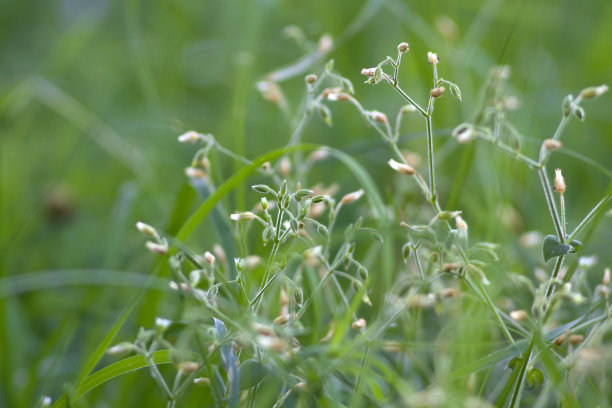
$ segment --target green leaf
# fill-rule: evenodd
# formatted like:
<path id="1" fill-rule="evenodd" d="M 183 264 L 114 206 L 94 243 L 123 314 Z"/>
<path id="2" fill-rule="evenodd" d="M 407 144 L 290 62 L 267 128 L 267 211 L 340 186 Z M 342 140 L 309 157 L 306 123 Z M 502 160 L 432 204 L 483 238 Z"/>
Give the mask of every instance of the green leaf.
<path id="1" fill-rule="evenodd" d="M 148 366 L 146 359 L 140 355 L 126 358 L 110 365 L 94 373 L 86 378 L 74 391 L 69 404 L 67 395 L 63 395 L 53 404 L 51 408 L 66 408 L 70 406 L 76 401 L 92 390 L 112 379 L 117 377 Z M 156 365 L 172 363 L 169 350 L 158 351 L 153 354 L 153 360 Z"/>
<path id="2" fill-rule="evenodd" d="M 537 368 L 531 368 L 527 373 L 527 381 L 530 386 L 534 388 L 537 388 L 541 386 L 544 380 L 544 377 L 542 371 Z"/>
<path id="3" fill-rule="evenodd" d="M 241 363 L 240 367 L 241 387 L 241 391 L 251 388 L 256 385 L 260 382 L 269 374 L 270 370 L 268 367 L 254 359 L 249 359 Z"/>
<path id="4" fill-rule="evenodd" d="M 552 235 L 547 235 L 543 241 L 543 251 L 544 261 L 546 262 L 552 258 L 558 257 L 567 254 L 575 248 L 572 245 L 560 242 L 560 241 L 556 236 Z"/>

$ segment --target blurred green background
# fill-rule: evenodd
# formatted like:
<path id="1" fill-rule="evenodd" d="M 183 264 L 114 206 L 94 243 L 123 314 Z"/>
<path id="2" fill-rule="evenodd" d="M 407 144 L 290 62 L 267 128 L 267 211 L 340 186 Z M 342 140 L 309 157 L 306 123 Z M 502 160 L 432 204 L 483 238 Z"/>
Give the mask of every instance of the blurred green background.
<path id="1" fill-rule="evenodd" d="M 403 102 L 389 87 L 365 85 L 359 71 L 395 54 L 397 42 L 409 41 L 411 50 L 404 58 L 400 79 L 402 86 L 419 101 L 425 101 L 432 77 L 425 55 L 430 49 L 440 55 L 440 75 L 461 85 L 463 104 L 444 97 L 436 106 L 435 126 L 441 159 L 438 174 L 443 206 L 449 198 L 469 222 L 473 237 L 515 245 L 517 234 L 536 228 L 550 234 L 552 228 L 535 174 L 484 144 L 459 146 L 447 136 L 452 128 L 473 116 L 489 70 L 498 63 L 511 65 L 510 91 L 521 103 L 510 119 L 525 136 L 524 151 L 534 157 L 542 140 L 551 136 L 560 118 L 562 98 L 587 86 L 611 82 L 612 1 L 502 1 L 314 0 L 310 1 L 250 0 L 146 0 L 2 0 L 0 12 L 0 407 L 32 407 L 41 395 L 59 395 L 144 280 L 154 264 L 133 224 L 140 219 L 159 226 L 167 226 L 193 150 L 176 142 L 176 136 L 189 129 L 213 133 L 221 144 L 250 158 L 287 144 L 292 130 L 276 106 L 262 99 L 255 84 L 270 72 L 303 56 L 305 52 L 283 33 L 287 25 L 299 26 L 314 44 L 326 33 L 336 41 L 328 57 L 335 59 L 335 70 L 354 82 L 357 97 L 367 108 L 381 110 L 393 117 Z M 554 156 L 548 168 L 562 167 L 567 182 L 568 219 L 576 221 L 600 198 L 610 182 L 610 175 L 570 155 L 574 151 L 612 169 L 612 108 L 608 94 L 599 101 L 585 103 L 587 121 L 572 121 L 564 138 L 564 150 Z M 329 128 L 317 119 L 306 131 L 302 140 L 339 147 L 355 157 L 371 171 L 385 197 L 394 196 L 385 164 L 390 155 L 374 131 L 366 127 L 355 108 L 333 105 L 334 127 Z M 149 375 L 137 374 L 107 386 L 86 398 L 92 406 L 163 406 Z M 600 253 L 600 265 L 610 265 L 610 220 L 603 221 L 584 253 Z M 426 157 L 422 122 L 406 120 L 402 133 L 406 138 L 404 146 Z M 304 88 L 302 75 L 281 83 L 292 112 L 298 112 Z M 139 324 L 151 325 L 149 305 L 145 303 L 119 334 L 121 339 L 132 339 Z M 226 203 L 229 212 L 255 202 L 246 186 Z M 343 194 L 359 187 L 349 172 L 339 165 L 334 167 Z M 527 268 L 510 248 L 499 271 Z M 194 237 L 200 249 L 209 249 L 214 242 L 204 225 Z M 499 203 L 517 214 L 511 226 L 501 222 Z M 218 167 L 224 179 L 234 171 L 234 165 L 226 159 Z M 165 315 L 172 315 L 172 301 L 159 305 Z M 312 67 L 319 73 L 325 60 Z"/>

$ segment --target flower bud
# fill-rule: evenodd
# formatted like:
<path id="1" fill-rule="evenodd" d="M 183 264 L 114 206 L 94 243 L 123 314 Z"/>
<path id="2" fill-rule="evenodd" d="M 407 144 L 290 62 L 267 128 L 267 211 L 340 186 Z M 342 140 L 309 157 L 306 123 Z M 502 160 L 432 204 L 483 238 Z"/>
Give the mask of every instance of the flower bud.
<path id="1" fill-rule="evenodd" d="M 290 173 L 291 171 L 291 162 L 288 157 L 283 157 L 280 162 L 279 165 L 279 172 L 282 176 L 286 178 Z"/>
<path id="2" fill-rule="evenodd" d="M 203 135 L 194 131 L 188 131 L 178 137 L 178 141 L 181 143 L 195 143 L 199 141 L 203 141 L 204 139 Z"/>
<path id="3" fill-rule="evenodd" d="M 388 162 L 389 166 L 394 170 L 400 173 L 408 175 L 414 175 L 416 171 L 413 167 L 407 164 L 401 163 L 394 160 L 395 159 L 390 159 Z"/>
<path id="4" fill-rule="evenodd" d="M 445 92 L 445 88 L 444 86 L 440 86 L 431 90 L 430 95 L 435 98 L 441 97 L 444 92 Z"/>
<path id="5" fill-rule="evenodd" d="M 124 354 L 130 352 L 134 350 L 134 344 L 130 342 L 122 342 L 120 343 L 115 345 L 107 349 L 106 353 L 110 355 L 119 355 Z"/>
<path id="6" fill-rule="evenodd" d="M 157 317 L 155 319 L 155 323 L 156 329 L 160 332 L 164 332 L 172 323 L 172 321 L 168 319 Z"/>
<path id="7" fill-rule="evenodd" d="M 561 169 L 555 169 L 555 175 L 554 188 L 557 193 L 562 194 L 564 193 L 566 189 L 566 185 L 562 174 Z"/>
<path id="8" fill-rule="evenodd" d="M 602 95 L 608 91 L 609 87 L 608 86 L 604 84 L 604 85 L 594 87 L 590 87 L 586 88 L 581 91 L 580 96 L 583 99 L 591 99 L 596 98 Z"/>
<path id="9" fill-rule="evenodd" d="M 145 235 L 154 237 L 158 236 L 157 232 L 155 228 L 145 223 L 139 221 L 139 222 L 136 223 L 136 226 L 139 231 Z"/>
<path id="10" fill-rule="evenodd" d="M 230 219 L 234 221 L 250 221 L 254 219 L 256 217 L 254 213 L 250 212 L 243 212 L 239 213 L 234 213 L 230 215 Z"/>
<path id="11" fill-rule="evenodd" d="M 582 335 L 572 335 L 570 336 L 569 337 L 569 342 L 571 345 L 575 345 L 579 344 L 584 340 L 584 336 Z"/>
<path id="12" fill-rule="evenodd" d="M 562 144 L 560 141 L 551 139 L 545 139 L 543 143 L 545 149 L 549 151 L 557 150 L 561 148 Z"/>
<path id="13" fill-rule="evenodd" d="M 357 330 L 362 329 L 366 327 L 366 320 L 362 318 L 360 318 L 352 323 L 352 328 Z"/>
<path id="14" fill-rule="evenodd" d="M 607 286 L 610 284 L 611 276 L 610 277 L 611 273 L 610 268 L 605 268 L 603 277 L 602 282 L 603 285 Z"/>
<path id="15" fill-rule="evenodd" d="M 524 321 L 528 316 L 527 312 L 524 310 L 514 310 L 509 313 L 509 316 L 514 320 L 518 322 Z"/>
<path id="16" fill-rule="evenodd" d="M 214 265 L 215 261 L 216 260 L 214 255 L 211 252 L 207 251 L 204 254 L 204 258 L 207 263 L 211 265 Z"/>
<path id="17" fill-rule="evenodd" d="M 306 84 L 314 84 L 317 80 L 318 79 L 317 75 L 313 74 L 310 74 L 305 77 Z"/>
<path id="18" fill-rule="evenodd" d="M 409 44 L 407 42 L 403 42 L 398 45 L 398 51 L 402 53 L 409 51 Z"/>
<path id="19" fill-rule="evenodd" d="M 188 362 L 183 362 L 179 364 L 179 370 L 182 375 L 188 375 L 193 373 L 199 370 L 201 366 L 201 364 L 197 362 L 187 361 Z"/>
<path id="20" fill-rule="evenodd" d="M 197 178 L 202 179 L 206 178 L 206 173 L 202 170 L 198 168 L 194 167 L 186 167 L 185 172 L 186 176 L 192 178 Z"/>
<path id="21" fill-rule="evenodd" d="M 360 189 L 356 191 L 345 195 L 346 196 L 343 196 L 341 200 L 342 204 L 350 204 L 358 200 L 364 193 L 363 189 Z"/>
<path id="22" fill-rule="evenodd" d="M 376 69 L 377 68 L 373 67 L 371 68 L 364 68 L 361 70 L 361 74 L 369 77 L 373 77 L 375 75 Z"/>
<path id="23" fill-rule="evenodd" d="M 374 110 L 370 112 L 370 115 L 371 119 L 375 121 L 380 123 L 387 124 L 388 122 L 386 115 L 384 113 Z"/>
<path id="24" fill-rule="evenodd" d="M 147 241 L 145 245 L 148 250 L 154 253 L 161 255 L 167 254 L 169 248 L 165 245 L 157 243 L 151 241 Z"/>
<path id="25" fill-rule="evenodd" d="M 430 52 L 427 53 L 427 57 L 429 64 L 430 64 L 434 65 L 439 63 L 439 59 L 437 55 L 437 54 Z"/>

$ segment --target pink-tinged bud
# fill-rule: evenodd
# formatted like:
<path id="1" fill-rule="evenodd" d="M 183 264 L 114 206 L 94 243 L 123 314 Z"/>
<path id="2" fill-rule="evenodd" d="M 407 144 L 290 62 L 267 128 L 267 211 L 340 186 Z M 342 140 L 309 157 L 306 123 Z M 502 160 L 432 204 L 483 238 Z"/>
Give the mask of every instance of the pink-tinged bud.
<path id="1" fill-rule="evenodd" d="M 332 37 L 328 34 L 324 34 L 320 39 L 318 45 L 318 49 L 320 53 L 325 54 L 329 53 L 331 50 L 333 46 L 333 41 Z"/>
<path id="2" fill-rule="evenodd" d="M 361 74 L 369 77 L 373 77 L 375 75 L 376 69 L 375 67 L 371 68 L 364 68 L 361 70 Z"/>
<path id="3" fill-rule="evenodd" d="M 605 268 L 603 277 L 602 282 L 603 285 L 607 286 L 610 284 L 611 278 L 611 273 L 610 268 Z"/>
<path id="4" fill-rule="evenodd" d="M 279 165 L 279 173 L 285 178 L 287 178 L 291 171 L 292 165 L 291 167 L 291 162 L 288 157 L 283 157 L 280 162 Z"/>
<path id="5" fill-rule="evenodd" d="M 518 322 L 524 321 L 528 316 L 527 312 L 524 310 L 513 310 L 515 311 L 511 311 L 509 315 L 512 319 Z"/>
<path id="6" fill-rule="evenodd" d="M 556 140 L 550 139 L 545 139 L 543 143 L 545 149 L 549 151 L 557 150 L 561 148 L 562 144 L 561 142 Z"/>
<path id="7" fill-rule="evenodd" d="M 436 53 L 428 52 L 427 57 L 429 64 L 430 64 L 434 65 L 439 63 L 439 59 Z"/>
<path id="8" fill-rule="evenodd" d="M 401 163 L 394 160 L 395 159 L 390 159 L 388 162 L 389 166 L 394 170 L 400 173 L 408 175 L 414 175 L 416 171 L 413 167 L 407 164 Z"/>
<path id="9" fill-rule="evenodd" d="M 203 141 L 205 137 L 201 134 L 197 132 L 193 131 L 188 131 L 178 137 L 178 141 L 181 143 L 195 143 L 199 141 Z"/>
<path id="10" fill-rule="evenodd" d="M 556 169 L 555 171 L 555 175 L 554 188 L 557 193 L 562 194 L 564 193 L 566 189 L 566 185 L 562 174 L 561 169 Z"/>
<path id="11" fill-rule="evenodd" d="M 363 189 L 360 189 L 356 191 L 345 195 L 346 196 L 343 196 L 341 200 L 342 204 L 350 204 L 358 200 L 364 193 Z"/>
<path id="12" fill-rule="evenodd" d="M 380 123 L 387 124 L 388 122 L 387 116 L 384 113 L 374 110 L 370 112 L 370 115 L 371 119 L 375 121 Z"/>
<path id="13" fill-rule="evenodd" d="M 215 262 L 215 257 L 211 252 L 207 251 L 206 251 L 204 255 L 204 258 L 207 263 L 213 265 Z"/>
<path id="14" fill-rule="evenodd" d="M 409 44 L 407 42 L 403 42 L 398 45 L 398 51 L 402 53 L 409 51 Z"/>
<path id="15" fill-rule="evenodd" d="M 357 330 L 362 329 L 366 327 L 366 320 L 362 318 L 360 318 L 352 323 L 352 328 Z"/>
<path id="16" fill-rule="evenodd" d="M 442 96 L 445 91 L 445 87 L 444 86 L 440 86 L 431 90 L 430 95 L 435 98 Z"/>
<path id="17" fill-rule="evenodd" d="M 213 250 L 216 255 L 217 258 L 223 263 L 224 263 L 227 261 L 227 257 L 225 252 L 221 246 L 217 244 L 216 243 L 213 247 Z"/>
<path id="18" fill-rule="evenodd" d="M 462 231 L 467 231 L 468 227 L 467 223 L 459 216 L 458 216 L 455 218 L 457 230 Z"/>
<path id="19" fill-rule="evenodd" d="M 157 243 L 151 241 L 147 241 L 145 245 L 148 250 L 154 253 L 161 255 L 167 254 L 169 248 L 165 245 Z"/>
<path id="20" fill-rule="evenodd" d="M 308 157 L 308 161 L 313 162 L 319 161 L 324 159 L 328 157 L 329 156 L 329 152 L 327 150 L 323 149 L 319 149 L 311 153 Z"/>

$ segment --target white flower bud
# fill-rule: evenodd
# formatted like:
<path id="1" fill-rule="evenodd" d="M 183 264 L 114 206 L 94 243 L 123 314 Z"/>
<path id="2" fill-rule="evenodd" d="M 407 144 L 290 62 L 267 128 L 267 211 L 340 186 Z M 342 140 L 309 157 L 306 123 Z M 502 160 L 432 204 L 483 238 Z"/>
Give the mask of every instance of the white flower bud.
<path id="1" fill-rule="evenodd" d="M 172 321 L 168 319 L 157 317 L 155 319 L 155 325 L 157 329 L 161 332 L 165 331 L 172 323 Z"/>
<path id="2" fill-rule="evenodd" d="M 566 189 L 566 185 L 562 174 L 561 169 L 555 169 L 555 175 L 554 188 L 557 193 L 562 194 L 564 193 Z"/>
<path id="3" fill-rule="evenodd" d="M 545 149 L 549 151 L 557 150 L 561 148 L 562 144 L 561 142 L 556 140 L 550 139 L 545 139 L 543 143 Z"/>
<path id="4" fill-rule="evenodd" d="M 256 217 L 254 213 L 250 212 L 242 212 L 238 213 L 234 213 L 230 215 L 230 219 L 234 221 L 250 221 L 254 219 Z"/>
<path id="5" fill-rule="evenodd" d="M 611 278 L 611 273 L 610 268 L 605 268 L 603 277 L 602 282 L 603 285 L 607 286 L 610 284 Z"/>
<path id="6" fill-rule="evenodd" d="M 369 77 L 373 77 L 375 75 L 376 69 L 377 68 L 373 67 L 371 68 L 364 68 L 361 70 L 361 74 Z"/>
<path id="7" fill-rule="evenodd" d="M 362 318 L 360 318 L 352 323 L 352 328 L 357 330 L 362 329 L 366 327 L 366 320 Z"/>
<path id="8" fill-rule="evenodd" d="M 602 95 L 607 92 L 608 92 L 609 88 L 606 84 L 600 86 L 594 87 L 585 88 L 585 89 L 581 91 L 580 96 L 583 99 L 591 99 L 596 98 Z"/>
<path id="9" fill-rule="evenodd" d="M 196 143 L 196 142 L 205 140 L 204 136 L 201 134 L 197 132 L 193 131 L 188 131 L 178 137 L 178 141 L 181 143 Z"/>
<path id="10" fill-rule="evenodd" d="M 139 231 L 145 235 L 153 237 L 157 237 L 158 236 L 157 232 L 155 228 L 145 223 L 139 221 L 139 222 L 136 223 L 136 226 Z"/>
<path id="11" fill-rule="evenodd" d="M 414 175 L 416 171 L 413 167 L 407 164 L 401 163 L 394 160 L 395 159 L 390 159 L 388 162 L 389 166 L 394 170 L 400 173 L 408 175 Z"/>
<path id="12" fill-rule="evenodd" d="M 154 253 L 161 255 L 167 254 L 169 248 L 165 245 L 157 243 L 151 241 L 147 241 L 145 245 L 148 250 Z"/>
<path id="13" fill-rule="evenodd" d="M 204 254 L 204 258 L 206 262 L 212 265 L 214 265 L 215 261 L 215 257 L 211 252 L 207 251 Z"/>
<path id="14" fill-rule="evenodd" d="M 428 63 L 434 65 L 439 63 L 439 59 L 436 53 L 428 52 L 427 54 Z"/>
<path id="15" fill-rule="evenodd" d="M 198 178 L 202 179 L 206 178 L 206 173 L 201 169 L 194 167 L 187 167 L 185 170 L 185 174 L 187 177 L 194 178 Z"/>
<path id="16" fill-rule="evenodd" d="M 363 189 L 360 189 L 356 191 L 345 195 L 346 196 L 343 196 L 341 200 L 342 204 L 350 204 L 358 200 L 364 193 Z"/>
<path id="17" fill-rule="evenodd" d="M 370 115 L 371 119 L 375 121 L 380 123 L 387 124 L 388 122 L 387 116 L 383 113 L 375 110 L 371 111 L 370 110 Z"/>
<path id="18" fill-rule="evenodd" d="M 398 47 L 397 46 L 399 52 L 404 53 L 408 51 L 409 51 L 409 45 L 407 42 L 403 42 L 399 44 Z"/>
<path id="19" fill-rule="evenodd" d="M 41 399 L 41 408 L 47 408 L 51 406 L 52 401 L 51 397 L 47 396 L 43 396 Z"/>
<path id="20" fill-rule="evenodd" d="M 509 313 L 509 316 L 514 320 L 518 322 L 524 321 L 528 316 L 527 312 L 524 310 L 514 310 Z"/>

